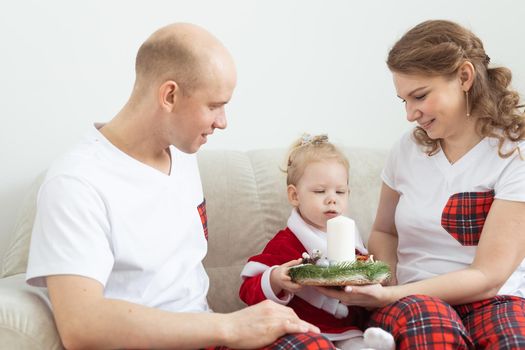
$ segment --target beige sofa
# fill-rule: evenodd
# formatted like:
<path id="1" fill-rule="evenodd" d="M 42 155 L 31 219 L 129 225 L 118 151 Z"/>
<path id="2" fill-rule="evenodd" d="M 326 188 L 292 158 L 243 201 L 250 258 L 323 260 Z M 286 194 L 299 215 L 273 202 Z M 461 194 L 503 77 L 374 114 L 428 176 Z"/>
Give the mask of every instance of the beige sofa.
<path id="1" fill-rule="evenodd" d="M 239 274 L 247 258 L 261 250 L 269 239 L 280 229 L 284 227 L 290 211 L 285 192 L 285 176 L 280 170 L 285 154 L 285 149 L 248 151 L 250 152 L 204 150 L 199 153 L 199 162 L 207 204 L 209 236 L 209 252 L 204 262 L 211 281 L 209 303 L 216 312 L 228 312 L 244 307 L 238 296 L 240 281 Z M 31 229 L 35 212 L 35 198 L 42 176 L 39 176 L 29 190 L 6 252 L 1 261 L 0 282 L 0 349 L 62 349 L 44 290 L 27 286 L 25 282 L 25 272 Z M 380 185 L 380 174 L 386 154 L 384 150 L 344 148 L 350 162 L 350 185 L 351 189 L 349 215 L 355 219 L 365 242 L 376 210 Z"/>

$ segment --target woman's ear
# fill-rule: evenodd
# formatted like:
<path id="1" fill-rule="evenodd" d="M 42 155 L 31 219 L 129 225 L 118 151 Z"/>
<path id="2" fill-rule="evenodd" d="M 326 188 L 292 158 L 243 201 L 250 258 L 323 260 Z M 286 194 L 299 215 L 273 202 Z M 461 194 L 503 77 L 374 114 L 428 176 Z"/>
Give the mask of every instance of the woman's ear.
<path id="1" fill-rule="evenodd" d="M 294 207 L 298 207 L 299 203 L 296 186 L 292 185 L 288 185 L 287 189 L 288 199 L 290 204 Z"/>
<path id="2" fill-rule="evenodd" d="M 171 112 L 175 105 L 177 99 L 177 95 L 180 88 L 176 82 L 171 80 L 168 80 L 161 84 L 158 90 L 158 101 L 161 108 L 167 112 Z"/>
<path id="3" fill-rule="evenodd" d="M 465 92 L 469 91 L 473 84 L 475 76 L 475 69 L 473 65 L 470 61 L 466 61 L 458 68 L 458 73 L 461 85 L 462 90 Z"/>

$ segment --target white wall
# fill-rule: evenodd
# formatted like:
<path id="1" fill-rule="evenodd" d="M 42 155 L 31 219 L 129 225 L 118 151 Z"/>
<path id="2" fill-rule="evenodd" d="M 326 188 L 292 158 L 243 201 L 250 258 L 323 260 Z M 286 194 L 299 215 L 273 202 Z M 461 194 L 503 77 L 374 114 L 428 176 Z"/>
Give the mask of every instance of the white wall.
<path id="1" fill-rule="evenodd" d="M 205 147 L 246 150 L 256 148 L 285 147 L 304 131 L 315 133 L 326 132 L 336 141 L 347 145 L 387 148 L 408 128 L 402 105 L 395 96 L 390 75 L 384 63 L 389 47 L 410 27 L 425 19 L 440 18 L 456 20 L 472 29 L 482 38 L 493 63 L 506 65 L 514 71 L 515 85 L 521 92 L 525 91 L 524 38 L 525 2 L 508 0 L 492 1 L 445 1 L 423 2 L 419 0 L 372 1 L 322 0 L 229 0 L 190 1 L 186 0 L 114 1 L 97 0 L 83 1 L 33 1 L 2 1 L 0 8 L 0 252 L 4 250 L 8 233 L 12 230 L 21 198 L 32 179 L 56 157 L 74 143 L 92 122 L 109 120 L 126 101 L 132 85 L 134 56 L 141 42 L 158 27 L 176 21 L 192 22 L 208 28 L 231 50 L 238 64 L 238 86 L 229 109 L 229 128 L 224 132 L 216 133 Z"/>

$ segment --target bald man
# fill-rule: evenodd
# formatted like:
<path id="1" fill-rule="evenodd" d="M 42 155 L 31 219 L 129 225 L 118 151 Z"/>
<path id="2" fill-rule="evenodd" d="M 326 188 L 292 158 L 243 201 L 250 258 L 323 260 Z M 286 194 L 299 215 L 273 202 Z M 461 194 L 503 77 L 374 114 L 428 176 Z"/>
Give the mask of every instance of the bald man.
<path id="1" fill-rule="evenodd" d="M 231 56 L 218 40 L 202 28 L 188 24 L 174 24 L 158 30 L 139 48 L 136 60 L 136 81 L 130 98 L 120 112 L 107 124 L 96 124 L 76 147 L 52 165 L 40 189 L 26 278 L 30 285 L 47 287 L 58 330 L 64 346 L 69 349 L 136 348 L 203 348 L 217 346 L 236 348 L 255 348 L 268 345 L 285 349 L 294 344 L 301 348 L 331 348 L 330 343 L 316 335 L 318 328 L 298 319 L 291 309 L 269 302 L 229 314 L 211 314 L 206 299 L 209 282 L 202 263 L 207 247 L 200 214 L 205 206 L 195 153 L 214 131 L 226 127 L 225 106 L 231 98 L 236 82 L 236 70 Z M 297 334 L 277 339 L 288 332 Z"/>

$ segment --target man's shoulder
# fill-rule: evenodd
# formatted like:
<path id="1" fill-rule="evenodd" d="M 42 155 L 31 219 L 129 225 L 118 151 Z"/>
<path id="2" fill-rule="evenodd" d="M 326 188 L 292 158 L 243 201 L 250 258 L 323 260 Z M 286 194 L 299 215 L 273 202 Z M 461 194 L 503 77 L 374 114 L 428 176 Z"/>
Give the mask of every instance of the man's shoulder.
<path id="1" fill-rule="evenodd" d="M 98 167 L 101 162 L 100 153 L 96 145 L 85 141 L 82 141 L 73 147 L 55 160 L 50 166 L 47 171 L 46 180 L 58 176 L 83 176 L 90 173 L 89 169 L 94 169 Z"/>

